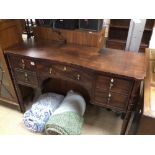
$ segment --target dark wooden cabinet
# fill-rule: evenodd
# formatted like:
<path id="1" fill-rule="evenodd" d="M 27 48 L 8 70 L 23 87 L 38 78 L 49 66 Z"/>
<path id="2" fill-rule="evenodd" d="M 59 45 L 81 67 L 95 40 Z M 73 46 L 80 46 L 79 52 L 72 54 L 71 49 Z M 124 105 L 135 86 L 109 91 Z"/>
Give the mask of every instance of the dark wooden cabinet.
<path id="1" fill-rule="evenodd" d="M 116 111 L 121 112 L 125 114 L 125 116 L 122 127 L 121 134 L 125 134 L 130 119 L 131 113 L 134 109 L 133 108 L 137 103 L 139 95 L 139 89 L 141 82 L 145 76 L 145 58 L 144 54 L 137 54 L 129 52 L 125 52 L 120 50 L 115 50 L 106 48 L 104 49 L 83 46 L 72 44 L 65 44 L 60 42 L 55 46 L 56 42 L 51 42 L 38 40 L 33 42 L 24 44 L 20 44 L 10 48 L 5 51 L 11 70 L 12 76 L 14 80 L 14 84 L 18 95 L 19 103 L 22 112 L 26 111 L 25 110 L 25 104 L 24 104 L 21 90 L 21 86 L 27 86 L 33 88 L 42 88 L 43 84 L 46 80 L 50 79 L 53 80 L 52 87 L 56 84 L 61 87 L 61 80 L 65 80 L 65 86 L 63 89 L 67 90 L 66 87 L 69 88 L 66 84 L 69 83 L 72 85 L 72 89 L 78 88 L 79 92 L 83 95 L 88 94 L 89 98 L 86 103 L 94 104 L 103 107 L 112 109 Z"/>
<path id="2" fill-rule="evenodd" d="M 106 42 L 106 47 L 109 48 L 118 49 L 125 50 L 127 38 L 128 36 L 128 32 L 130 24 L 130 19 L 111 19 L 110 22 L 109 29 L 108 38 Z"/>
<path id="3" fill-rule="evenodd" d="M 146 22 L 142 37 L 141 44 L 140 45 L 139 52 L 145 52 L 145 48 L 148 48 L 149 46 L 149 42 L 150 42 L 153 30 L 154 22 L 155 20 L 153 19 L 147 19 Z"/>
<path id="4" fill-rule="evenodd" d="M 109 29 L 108 38 L 106 42 L 106 47 L 109 48 L 125 50 L 126 46 L 126 45 L 128 34 L 129 29 L 130 25 L 130 19 L 111 19 L 110 22 Z M 145 52 L 145 48 L 148 48 L 149 46 L 149 44 L 152 34 L 154 22 L 154 19 L 147 19 L 146 22 L 142 36 L 141 43 L 139 48 L 139 52 Z"/>
<path id="5" fill-rule="evenodd" d="M 15 89 L 13 83 L 12 78 L 11 78 L 8 66 L 4 53 L 5 49 L 9 47 L 19 43 L 22 42 L 22 33 L 21 29 L 20 22 L 19 20 L 6 20 L 2 19 L 4 20 L 0 20 L 0 103 L 5 105 L 17 108 L 19 108 L 20 110 L 17 97 Z"/>

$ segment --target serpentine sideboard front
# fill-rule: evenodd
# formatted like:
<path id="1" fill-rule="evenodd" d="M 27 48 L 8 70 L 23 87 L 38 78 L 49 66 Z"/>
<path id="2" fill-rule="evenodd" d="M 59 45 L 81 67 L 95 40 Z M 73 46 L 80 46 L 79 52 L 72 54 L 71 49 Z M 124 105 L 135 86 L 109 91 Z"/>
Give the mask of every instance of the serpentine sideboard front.
<path id="1" fill-rule="evenodd" d="M 99 48 L 79 46 L 80 45 L 66 44 L 61 44 L 63 43 L 44 41 L 37 41 L 19 44 L 10 48 L 5 51 L 14 83 L 19 102 L 20 107 L 22 112 L 26 111 L 25 110 L 25 106 L 23 100 L 21 91 L 19 85 L 28 86 L 34 88 L 41 88 L 43 81 L 49 78 L 64 79 L 70 81 L 79 85 L 79 87 L 83 87 L 88 93 L 90 98 L 90 103 L 103 107 L 109 108 L 114 110 L 118 112 L 122 112 L 125 116 L 121 130 L 121 134 L 125 134 L 132 112 L 136 106 L 139 96 L 139 90 L 141 82 L 144 79 L 146 71 L 145 66 L 145 54 L 141 54 L 125 51 L 111 49 L 105 48 L 101 50 Z"/>

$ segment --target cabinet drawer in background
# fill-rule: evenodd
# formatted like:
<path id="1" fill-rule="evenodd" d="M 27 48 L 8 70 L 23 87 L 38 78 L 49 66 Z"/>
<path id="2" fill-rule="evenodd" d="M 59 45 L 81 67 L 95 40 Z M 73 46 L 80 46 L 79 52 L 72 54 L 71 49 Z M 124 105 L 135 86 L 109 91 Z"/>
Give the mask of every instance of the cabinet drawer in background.
<path id="1" fill-rule="evenodd" d="M 26 84 L 32 86 L 38 86 L 38 82 L 36 73 L 34 72 L 27 71 L 15 69 L 14 72 L 17 83 L 22 84 Z"/>
<path id="2" fill-rule="evenodd" d="M 108 48 L 116 49 L 125 50 L 126 43 L 122 42 L 120 42 L 113 40 L 107 40 L 106 45 L 107 49 Z"/>

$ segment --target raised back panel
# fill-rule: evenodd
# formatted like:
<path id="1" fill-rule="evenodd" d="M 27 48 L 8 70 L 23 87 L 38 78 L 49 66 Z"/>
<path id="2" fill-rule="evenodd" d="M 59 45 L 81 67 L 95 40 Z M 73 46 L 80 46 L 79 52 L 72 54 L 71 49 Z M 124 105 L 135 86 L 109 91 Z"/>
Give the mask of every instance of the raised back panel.
<path id="1" fill-rule="evenodd" d="M 2 49 L 5 49 L 13 45 L 21 42 L 22 40 L 22 30 L 21 32 L 20 22 L 17 20 L 6 20 L 3 22 L 4 21 L 0 21 L 0 45 Z"/>
<path id="2" fill-rule="evenodd" d="M 36 39 L 54 40 L 55 41 L 63 41 L 68 43 L 81 45 L 88 46 L 97 47 L 102 48 L 104 45 L 104 41 L 105 29 L 103 29 L 99 32 L 93 32 L 78 30 L 71 30 L 59 29 L 55 29 L 44 27 L 35 27 L 34 30 L 34 35 Z"/>

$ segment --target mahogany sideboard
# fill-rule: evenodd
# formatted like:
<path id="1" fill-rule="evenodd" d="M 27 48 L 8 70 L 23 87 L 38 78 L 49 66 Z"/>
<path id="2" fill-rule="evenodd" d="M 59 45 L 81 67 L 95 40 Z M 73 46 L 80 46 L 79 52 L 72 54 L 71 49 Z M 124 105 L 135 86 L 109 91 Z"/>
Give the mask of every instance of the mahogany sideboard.
<path id="1" fill-rule="evenodd" d="M 144 79 L 146 70 L 145 66 L 145 54 L 141 54 L 111 49 L 106 48 L 102 49 L 94 47 L 89 47 L 71 44 L 64 44 L 64 43 L 39 40 L 20 44 L 19 44 L 10 48 L 5 51 L 11 72 L 14 83 L 15 88 L 18 96 L 19 104 L 22 112 L 26 111 L 25 110 L 25 106 L 23 100 L 21 91 L 19 85 L 27 86 L 34 88 L 41 88 L 44 81 L 49 78 L 54 79 L 64 79 L 71 82 L 75 83 L 84 88 L 88 93 L 90 98 L 89 102 L 92 104 L 112 109 L 113 110 L 124 113 L 125 117 L 122 125 L 121 134 L 125 134 L 131 114 L 132 110 L 133 111 L 139 97 L 139 90 L 141 82 Z"/>

